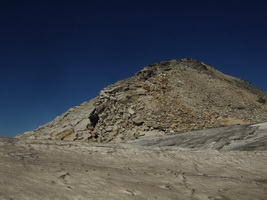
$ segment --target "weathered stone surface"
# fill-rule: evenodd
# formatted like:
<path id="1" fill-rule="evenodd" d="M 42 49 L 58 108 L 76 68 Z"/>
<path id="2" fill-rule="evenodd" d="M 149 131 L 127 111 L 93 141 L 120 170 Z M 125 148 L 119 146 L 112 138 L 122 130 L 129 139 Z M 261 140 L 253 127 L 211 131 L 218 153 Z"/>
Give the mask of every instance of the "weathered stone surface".
<path id="1" fill-rule="evenodd" d="M 129 114 L 133 115 L 135 112 L 132 108 L 129 108 L 128 110 Z"/>
<path id="2" fill-rule="evenodd" d="M 74 131 L 74 133 L 67 136 L 62 139 L 65 141 L 74 141 L 78 139 L 77 136 L 77 135 Z"/>
<path id="3" fill-rule="evenodd" d="M 197 131 L 178 134 L 174 134 L 167 136 L 154 136 L 148 137 L 134 141 L 129 143 L 144 146 L 162 147 L 163 146 L 174 146 L 186 148 L 199 149 L 231 150 L 267 150 L 267 123 L 260 123 L 262 124 L 248 125 L 236 125 L 218 128 Z"/>
<path id="4" fill-rule="evenodd" d="M 252 200 L 265 200 L 267 193 L 267 167 L 266 135 L 267 123 L 255 127 L 235 126 L 234 130 L 225 133 L 226 129 L 221 132 L 216 129 L 209 130 L 205 133 L 200 133 L 208 141 L 201 144 L 202 140 L 195 135 L 182 141 L 186 148 L 176 146 L 163 146 L 159 138 L 159 147 L 147 147 L 128 144 L 98 144 L 82 142 L 69 142 L 54 140 L 36 140 L 0 138 L 0 200 L 7 200 L 13 199 L 26 200 L 62 199 L 67 200 L 107 199 L 111 200 L 128 199 L 158 199 L 171 200 L 175 199 L 190 200 L 235 200 L 239 199 Z M 213 150 L 223 146 L 222 140 L 245 142 L 250 137 L 255 138 L 253 148 L 245 148 L 240 151 L 235 148 L 235 151 L 219 150 Z M 169 145 L 171 141 L 165 135 L 162 140 L 166 137 Z M 257 133 L 253 132 L 256 128 Z"/>
<path id="5" fill-rule="evenodd" d="M 143 125 L 144 124 L 144 120 L 140 117 L 138 116 L 132 119 L 134 125 L 139 126 Z"/>
<path id="6" fill-rule="evenodd" d="M 86 119 L 83 119 L 76 124 L 74 129 L 76 132 L 80 130 L 82 131 L 88 129 L 88 127 L 87 129 L 88 125 L 90 122 L 89 118 L 84 118 Z"/>
<path id="7" fill-rule="evenodd" d="M 123 140 L 134 139 L 137 137 L 129 137 L 128 131 L 134 131 L 136 135 L 145 134 L 144 131 L 159 130 L 166 134 L 175 133 L 179 133 L 238 124 L 247 124 L 267 121 L 267 93 L 242 80 L 223 74 L 207 64 L 191 59 L 181 59 L 157 63 L 146 67 L 134 76 L 125 80 L 118 82 L 103 89 L 96 98 L 70 109 L 53 121 L 34 130 L 18 136 L 18 138 L 46 139 L 54 139 L 57 134 L 67 129 L 73 129 L 76 134 L 86 128 L 89 133 L 93 132 L 100 137 L 97 141 L 107 142 L 121 141 L 116 139 L 117 136 L 125 139 Z M 111 128 L 118 124 L 118 129 L 114 132 Z M 94 136 L 88 141 L 95 141 Z"/>
<path id="8" fill-rule="evenodd" d="M 158 63 L 146 67 L 131 78 L 118 82 L 103 89 L 96 98 L 70 109 L 54 120 L 32 131 L 19 135 L 15 139 L 0 138 L 0 200 L 16 199 L 26 200 L 61 199 L 69 200 L 76 199 L 155 199 L 232 200 L 241 199 L 252 200 L 265 200 L 267 195 L 267 158 L 267 123 L 247 125 L 253 123 L 267 121 L 267 94 L 244 81 L 221 73 L 210 66 L 192 59 L 182 59 Z M 88 141 L 106 143 L 110 144 L 87 143 Z"/>
<path id="9" fill-rule="evenodd" d="M 63 140 L 67 137 L 68 137 L 73 134 L 75 134 L 74 129 L 70 128 L 71 129 L 67 129 L 57 134 L 56 133 L 55 139 Z"/>

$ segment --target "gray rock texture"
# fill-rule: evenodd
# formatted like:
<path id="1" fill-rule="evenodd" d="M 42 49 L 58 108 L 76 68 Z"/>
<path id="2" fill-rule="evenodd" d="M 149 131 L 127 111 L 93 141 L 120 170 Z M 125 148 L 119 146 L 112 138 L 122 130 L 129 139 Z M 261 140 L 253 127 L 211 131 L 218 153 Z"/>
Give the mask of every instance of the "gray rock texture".
<path id="1" fill-rule="evenodd" d="M 134 144 L 110 143 L 106 144 L 96 143 L 49 140 L 40 140 L 0 138 L 0 200 L 50 200 L 54 199 L 75 200 L 101 199 L 118 200 L 154 200 L 158 199 L 171 200 L 175 199 L 188 200 L 265 200 L 267 196 L 267 153 L 266 149 L 267 123 L 250 126 L 233 126 L 170 136 L 166 135 L 161 137 L 150 136 L 143 140 L 136 140 Z"/>
<path id="2" fill-rule="evenodd" d="M 267 96 L 266 92 L 260 90 L 243 80 L 239 79 L 223 74 L 207 64 L 191 59 L 181 59 L 162 62 L 147 66 L 132 77 L 118 82 L 103 89 L 96 98 L 84 103 L 69 110 L 54 120 L 36 129 L 17 136 L 17 138 L 44 139 L 74 141 L 118 142 L 122 142 L 135 139 L 153 134 L 156 135 L 163 135 L 171 133 L 180 133 L 195 130 L 212 128 L 237 124 L 247 124 L 267 121 L 267 106 L 266 102 Z"/>
<path id="3" fill-rule="evenodd" d="M 267 200 L 267 194 L 267 94 L 244 81 L 224 74 L 201 62 L 191 59 L 182 59 L 158 63 L 146 67 L 131 78 L 118 82 L 103 89 L 96 98 L 70 109 L 54 120 L 34 130 L 19 135 L 15 138 L 6 138 L 0 137 L 0 200 L 49 200 L 53 199 L 74 200 L 114 200 L 152 200 L 156 199 L 169 200 L 177 199 L 190 200 Z"/>
<path id="4" fill-rule="evenodd" d="M 144 146 L 162 147 L 165 146 L 174 146 L 186 148 L 199 149 L 205 149 L 228 150 L 267 150 L 267 123 L 260 123 L 262 124 L 248 125 L 234 125 L 225 127 L 189 132 L 178 134 L 174 134 L 166 136 L 152 136 L 130 142 L 128 143 Z"/>

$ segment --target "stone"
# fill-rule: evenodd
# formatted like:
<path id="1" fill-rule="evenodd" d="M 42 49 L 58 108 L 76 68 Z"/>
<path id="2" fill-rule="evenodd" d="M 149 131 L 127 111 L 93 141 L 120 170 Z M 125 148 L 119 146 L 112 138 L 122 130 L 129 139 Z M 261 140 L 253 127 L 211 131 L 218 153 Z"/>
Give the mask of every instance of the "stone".
<path id="1" fill-rule="evenodd" d="M 113 139 L 118 133 L 118 130 L 115 130 L 113 131 L 109 134 Z"/>
<path id="2" fill-rule="evenodd" d="M 47 134 L 39 137 L 38 138 L 38 139 L 47 140 L 51 140 L 52 138 L 52 136 Z M 35 139 L 35 137 L 31 138 L 34 139 Z M 29 139 L 31 139 L 30 137 Z"/>
<path id="3" fill-rule="evenodd" d="M 146 68 L 142 70 L 137 74 L 139 77 L 139 79 L 144 80 L 146 80 L 150 78 L 155 75 L 155 71 L 153 69 L 149 68 Z"/>
<path id="4" fill-rule="evenodd" d="M 131 144 L 154 147 L 173 146 L 185 148 L 196 149 L 230 150 L 249 151 L 267 151 L 267 122 L 265 123 L 256 124 L 250 125 L 235 125 L 224 127 L 202 130 L 195 131 L 177 134 L 168 135 L 162 134 L 163 135 L 158 134 L 156 137 L 156 133 L 140 132 L 141 134 L 145 133 L 147 137 L 143 138 L 139 140 L 128 142 Z"/>
<path id="5" fill-rule="evenodd" d="M 27 138 L 30 139 L 36 139 L 37 137 L 35 135 L 31 135 Z"/>
<path id="6" fill-rule="evenodd" d="M 136 133 L 134 131 L 130 130 L 126 130 L 124 134 L 124 137 L 122 138 L 129 140 L 135 139 L 136 137 Z"/>
<path id="7" fill-rule="evenodd" d="M 91 135 L 93 138 L 98 138 L 98 134 L 96 132 L 92 132 Z"/>
<path id="8" fill-rule="evenodd" d="M 129 114 L 127 113 L 123 113 L 122 118 L 124 121 L 128 120 L 129 118 Z"/>
<path id="9" fill-rule="evenodd" d="M 147 94 L 147 90 L 146 90 L 143 88 L 137 88 L 135 91 L 136 94 L 139 95 L 146 95 Z"/>
<path id="10" fill-rule="evenodd" d="M 86 141 L 90 140 L 92 137 L 91 133 L 87 131 L 85 131 L 77 133 L 77 140 L 81 140 Z"/>
<path id="11" fill-rule="evenodd" d="M 132 108 L 129 108 L 128 111 L 129 114 L 133 115 L 135 112 Z"/>
<path id="12" fill-rule="evenodd" d="M 106 127 L 105 131 L 107 132 L 111 132 L 113 130 L 113 126 L 109 126 L 107 127 Z"/>
<path id="13" fill-rule="evenodd" d="M 168 136 L 162 137 L 161 147 L 156 147 L 130 143 L 118 144 L 120 135 L 108 144 L 98 144 L 82 142 L 75 142 L 52 140 L 35 140 L 0 137 L 0 172 L 1 176 L 0 183 L 1 190 L 0 195 L 1 200 L 21 199 L 25 200 L 60 199 L 68 200 L 75 199 L 83 200 L 92 199 L 106 199 L 110 200 L 127 199 L 153 199 L 212 200 L 237 200 L 241 199 L 248 200 L 266 200 L 267 167 L 266 132 L 261 124 L 250 139 L 250 145 L 243 151 L 237 149 L 231 150 L 216 150 L 211 148 L 218 146 L 215 138 L 214 143 L 206 142 L 211 146 L 204 145 L 197 147 L 199 140 L 183 142 L 193 148 L 184 148 L 177 146 L 164 146 L 163 142 L 169 142 Z M 241 137 L 246 129 L 240 128 L 230 134 L 235 134 L 241 130 Z M 233 144 L 242 146 L 242 140 L 235 140 Z M 211 137 L 220 137 L 219 131 Z"/>
<path id="14" fill-rule="evenodd" d="M 146 136 L 160 132 L 167 135 L 171 132 L 179 132 L 179 133 L 238 124 L 247 124 L 267 121 L 267 107 L 263 100 L 267 100 L 267 93 L 242 80 L 223 74 L 212 67 L 194 59 L 181 59 L 157 63 L 147 66 L 132 77 L 124 80 L 119 81 L 103 89 L 98 96 L 91 100 L 83 103 L 70 109 L 54 120 L 27 133 L 17 136 L 17 138 L 50 139 L 61 139 L 65 137 L 62 132 L 68 129 L 73 129 L 75 133 L 82 131 L 94 132 L 102 136 L 97 141 L 108 141 L 113 137 L 121 137 L 120 134 L 124 136 L 124 141 L 136 139 L 133 137 L 126 137 L 126 132 L 130 130 L 139 133 L 140 131 L 147 132 Z M 115 138 L 111 141 L 121 141 Z M 83 140 L 81 135 L 78 140 Z M 114 128 L 116 124 L 119 128 Z"/>
<path id="15" fill-rule="evenodd" d="M 85 119 L 82 119 L 76 124 L 74 128 L 76 131 L 81 130 L 89 129 L 87 127 L 87 126 L 90 122 L 91 121 L 87 118 L 83 118 Z"/>
<path id="16" fill-rule="evenodd" d="M 55 139 L 58 140 L 64 140 L 64 138 L 75 133 L 73 128 L 69 128 L 71 129 L 67 129 L 57 134 L 56 133 Z"/>
<path id="17" fill-rule="evenodd" d="M 170 128 L 174 128 L 178 126 L 176 125 L 178 124 L 174 123 L 170 125 Z"/>
<path id="18" fill-rule="evenodd" d="M 118 131 L 119 129 L 120 128 L 116 125 L 114 125 L 112 130 L 114 131 Z"/>
<path id="19" fill-rule="evenodd" d="M 75 133 L 73 133 L 63 138 L 64 141 L 74 141 L 78 139 L 77 136 L 77 134 Z"/>
<path id="20" fill-rule="evenodd" d="M 144 120 L 140 117 L 138 116 L 132 119 L 134 125 L 139 126 L 143 125 L 144 124 Z"/>

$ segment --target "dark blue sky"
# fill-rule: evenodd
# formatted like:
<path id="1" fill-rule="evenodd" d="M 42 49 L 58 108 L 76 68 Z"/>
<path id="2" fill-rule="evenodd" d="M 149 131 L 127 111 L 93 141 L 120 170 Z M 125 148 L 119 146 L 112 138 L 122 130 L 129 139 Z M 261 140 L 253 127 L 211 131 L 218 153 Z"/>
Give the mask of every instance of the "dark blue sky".
<path id="1" fill-rule="evenodd" d="M 224 73 L 244 79 L 267 91 L 266 71 L 267 63 L 267 4 L 265 0 L 244 1 L 226 0 L 158 0 L 151 1 L 147 0 L 89 0 L 85 1 L 77 0 L 36 0 L 16 1 L 0 1 L 0 131 L 0 136 L 14 136 L 25 131 L 33 129 L 53 119 L 64 112 L 69 108 L 95 97 L 102 88 L 117 81 L 131 76 L 146 65 L 165 60 L 191 57 L 202 61 L 213 66 Z"/>

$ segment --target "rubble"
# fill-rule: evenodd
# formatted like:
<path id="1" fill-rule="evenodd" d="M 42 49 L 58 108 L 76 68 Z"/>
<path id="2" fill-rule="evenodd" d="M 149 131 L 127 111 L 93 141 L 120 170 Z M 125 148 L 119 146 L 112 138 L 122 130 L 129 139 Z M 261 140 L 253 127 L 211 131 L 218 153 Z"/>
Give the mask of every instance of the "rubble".
<path id="1" fill-rule="evenodd" d="M 186 132 L 194 130 L 205 129 L 237 124 L 247 124 L 267 121 L 267 105 L 265 102 L 267 98 L 267 93 L 256 88 L 243 80 L 223 74 L 207 64 L 191 59 L 179 59 L 154 64 L 146 67 L 132 77 L 118 82 L 105 88 L 99 92 L 98 96 L 91 100 L 73 108 L 55 119 L 55 120 L 32 131 L 16 136 L 18 138 L 46 139 L 88 141 L 103 142 L 121 142 L 136 139 L 145 135 L 157 134 L 160 132 L 166 134 L 171 134 Z"/>

